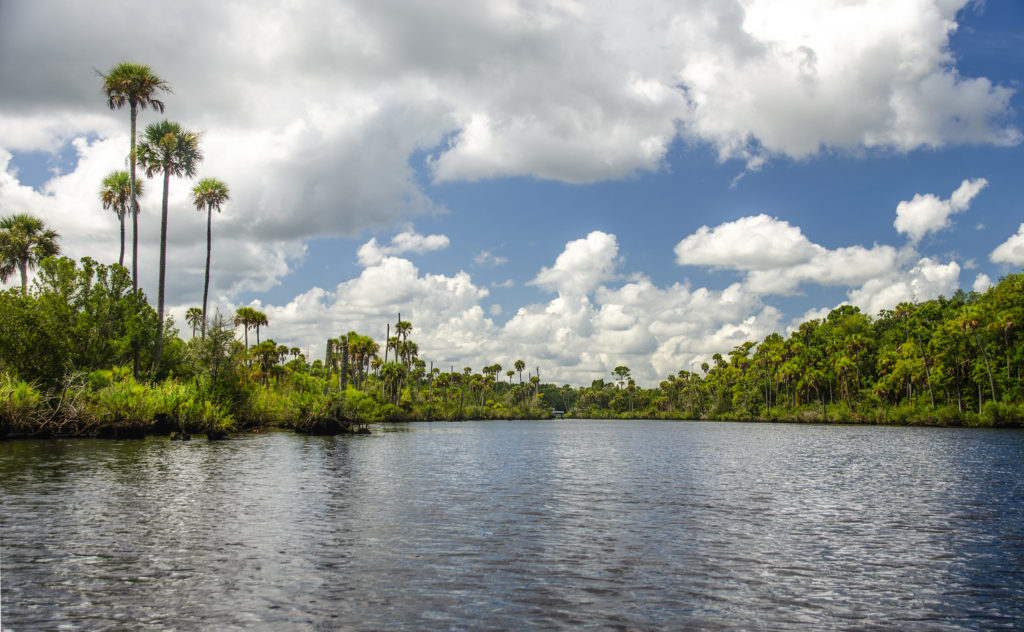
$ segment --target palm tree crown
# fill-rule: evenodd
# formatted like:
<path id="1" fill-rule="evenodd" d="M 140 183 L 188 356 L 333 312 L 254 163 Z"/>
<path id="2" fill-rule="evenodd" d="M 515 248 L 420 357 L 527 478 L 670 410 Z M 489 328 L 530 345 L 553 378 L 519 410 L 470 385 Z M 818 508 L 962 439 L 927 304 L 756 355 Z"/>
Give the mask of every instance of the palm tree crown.
<path id="1" fill-rule="evenodd" d="M 58 232 L 47 228 L 42 220 L 28 214 L 16 214 L 0 220 L 0 281 L 6 282 L 16 269 L 20 271 L 23 293 L 27 293 L 27 273 L 29 268 L 33 267 L 45 258 L 59 253 L 59 247 L 56 242 L 59 237 Z"/>
<path id="2" fill-rule="evenodd" d="M 107 96 L 110 109 L 120 109 L 127 105 L 133 109 L 150 107 L 162 113 L 164 109 L 164 103 L 153 97 L 159 92 L 171 92 L 168 83 L 152 72 L 149 66 L 131 62 L 123 62 L 114 66 L 105 74 L 100 73 L 104 80 L 103 91 Z"/>
<path id="3" fill-rule="evenodd" d="M 199 147 L 199 134 L 183 129 L 178 123 L 166 120 L 148 125 L 141 143 L 138 148 L 138 161 L 145 170 L 149 178 L 159 175 L 193 178 L 203 157 Z"/>

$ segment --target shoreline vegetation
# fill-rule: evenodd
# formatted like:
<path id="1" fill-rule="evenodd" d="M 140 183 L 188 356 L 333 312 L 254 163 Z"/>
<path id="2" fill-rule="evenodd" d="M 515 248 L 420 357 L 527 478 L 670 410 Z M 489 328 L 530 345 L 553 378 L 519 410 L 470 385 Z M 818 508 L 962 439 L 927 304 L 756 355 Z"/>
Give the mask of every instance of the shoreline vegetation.
<path id="1" fill-rule="evenodd" d="M 119 263 L 103 265 L 86 256 L 79 261 L 60 256 L 59 233 L 27 212 L 0 218 L 0 282 L 20 276 L 21 285 L 0 293 L 0 439 L 15 436 L 88 436 L 123 438 L 165 434 L 180 440 L 201 433 L 215 440 L 237 433 L 283 428 L 310 434 L 365 433 L 372 422 L 551 418 L 721 420 L 985 426 L 1020 426 L 1024 420 L 1024 336 L 1024 274 L 1011 274 L 983 293 L 965 292 L 920 303 L 903 303 L 872 318 L 851 305 L 840 306 L 822 319 L 808 320 L 787 337 L 775 332 L 759 342 L 746 342 L 702 365 L 700 372 L 681 370 L 649 389 L 638 386 L 624 364 L 584 388 L 540 382 L 540 367 L 528 371 L 525 361 L 445 370 L 420 358 L 410 321 L 387 322 L 384 343 L 354 331 L 327 340 L 324 358 L 310 363 L 300 349 L 261 339 L 261 329 L 271 326 L 265 314 L 243 305 L 231 316 L 207 313 L 214 218 L 231 199 L 227 183 L 204 177 L 190 190 L 196 210 L 206 215 L 206 262 L 202 306 L 189 308 L 184 318 L 193 335 L 185 341 L 165 311 L 166 245 L 170 178 L 195 178 L 203 158 L 200 135 L 166 119 L 136 132 L 139 110 L 165 111 L 158 97 L 171 87 L 144 65 L 124 62 L 99 75 L 109 108 L 129 110 L 131 135 L 125 161 L 129 170 L 112 172 L 99 184 L 99 202 L 119 218 Z M 155 309 L 138 283 L 138 196 L 144 187 L 137 170 L 162 184 L 159 283 Z M 131 226 L 130 269 L 126 239 Z"/>
<path id="2" fill-rule="evenodd" d="M 638 386 L 625 365 L 585 388 L 545 383 L 519 359 L 507 371 L 499 364 L 445 371 L 424 362 L 412 337 L 413 324 L 398 317 L 384 346 L 355 331 L 326 341 L 325 359 L 309 363 L 300 350 L 260 338 L 260 328 L 270 326 L 264 313 L 241 306 L 231 320 L 216 313 L 201 336 L 195 311 L 186 317 L 195 335 L 184 341 L 170 317 L 164 322 L 161 364 L 155 367 L 157 316 L 144 293 L 133 291 L 129 271 L 120 265 L 50 256 L 41 260 L 31 289 L 11 288 L 0 296 L 0 437 L 94 437 L 131 438 L 162 434 L 180 439 L 200 434 L 216 440 L 237 433 L 284 429 L 310 434 L 369 433 L 368 424 L 380 422 L 535 419 L 646 419 L 1019 427 L 1024 417 L 1024 339 L 1016 335 L 1016 324 L 1024 315 L 1024 274 L 1009 275 L 985 293 L 963 293 L 914 305 L 904 303 L 872 319 L 851 305 L 835 309 L 826 318 L 807 321 L 787 337 L 773 333 L 758 343 L 746 342 L 701 367 L 701 372 L 679 371 L 651 389 Z M 145 369 L 137 377 L 131 368 L 134 354 Z"/>

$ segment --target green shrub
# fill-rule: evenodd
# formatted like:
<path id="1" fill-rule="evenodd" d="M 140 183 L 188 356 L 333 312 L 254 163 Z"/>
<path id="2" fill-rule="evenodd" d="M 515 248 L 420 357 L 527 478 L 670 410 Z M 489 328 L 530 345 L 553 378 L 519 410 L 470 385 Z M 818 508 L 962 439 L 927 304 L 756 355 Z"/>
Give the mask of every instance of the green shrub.
<path id="1" fill-rule="evenodd" d="M 0 373 L 0 437 L 9 433 L 29 433 L 38 432 L 49 418 L 48 409 L 42 395 L 34 385 L 24 381 L 18 380 L 5 373 Z"/>

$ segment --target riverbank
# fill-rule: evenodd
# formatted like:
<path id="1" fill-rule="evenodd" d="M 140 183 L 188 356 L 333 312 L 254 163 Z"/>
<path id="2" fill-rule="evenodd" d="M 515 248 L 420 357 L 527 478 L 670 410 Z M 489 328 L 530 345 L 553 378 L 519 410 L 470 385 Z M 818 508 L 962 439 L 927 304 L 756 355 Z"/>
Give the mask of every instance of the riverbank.
<path id="1" fill-rule="evenodd" d="M 708 415 L 696 415 L 685 412 L 668 411 L 612 414 L 602 415 L 589 410 L 584 414 L 572 412 L 565 414 L 566 419 L 598 419 L 704 421 L 774 423 L 906 426 L 957 427 L 984 427 L 1017 428 L 1024 427 L 1024 405 L 987 402 L 983 406 L 980 414 L 974 411 L 960 411 L 954 407 L 900 406 L 876 410 L 858 411 L 839 406 L 827 408 L 823 414 L 819 406 L 791 409 L 778 408 L 770 410 L 767 415 L 752 416 Z"/>

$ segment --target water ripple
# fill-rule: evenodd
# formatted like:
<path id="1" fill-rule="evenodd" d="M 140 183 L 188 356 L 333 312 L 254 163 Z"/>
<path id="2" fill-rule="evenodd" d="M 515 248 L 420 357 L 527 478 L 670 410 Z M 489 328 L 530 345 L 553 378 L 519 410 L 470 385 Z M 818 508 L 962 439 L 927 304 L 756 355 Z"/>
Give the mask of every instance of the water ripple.
<path id="1" fill-rule="evenodd" d="M 437 629 L 732 630 L 983 630 L 1024 628 L 1024 433 L 1012 431 L 640 422 L 484 422 L 414 425 L 368 437 L 309 438 L 280 433 L 225 442 L 113 441 L 17 441 L 0 444 L 1 624 L 4 630 L 414 630 Z"/>

